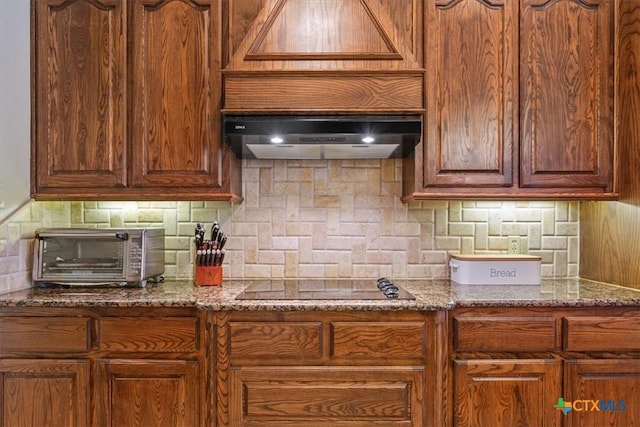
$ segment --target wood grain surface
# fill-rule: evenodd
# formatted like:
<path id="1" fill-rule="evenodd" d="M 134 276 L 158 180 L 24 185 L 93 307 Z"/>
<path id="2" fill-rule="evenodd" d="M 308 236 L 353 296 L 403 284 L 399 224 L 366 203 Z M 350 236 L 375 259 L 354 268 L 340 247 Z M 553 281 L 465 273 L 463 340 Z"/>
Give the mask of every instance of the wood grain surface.
<path id="1" fill-rule="evenodd" d="M 580 277 L 632 287 L 640 289 L 640 198 L 640 174 L 638 166 L 640 159 L 640 0 L 624 0 L 619 3 L 617 49 L 628 53 L 617 57 L 618 83 L 617 102 L 618 116 L 616 131 L 618 144 L 617 165 L 619 169 L 617 186 L 620 194 L 620 202 L 598 203 L 582 203 L 580 219 Z"/>

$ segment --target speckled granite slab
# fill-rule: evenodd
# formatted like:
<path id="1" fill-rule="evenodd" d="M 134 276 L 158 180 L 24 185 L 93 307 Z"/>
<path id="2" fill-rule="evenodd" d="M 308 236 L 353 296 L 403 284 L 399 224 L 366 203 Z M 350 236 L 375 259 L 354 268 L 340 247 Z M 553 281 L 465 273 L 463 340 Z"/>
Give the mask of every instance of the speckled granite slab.
<path id="1" fill-rule="evenodd" d="M 97 306 L 130 307 L 196 307 L 206 310 L 273 310 L 277 311 L 306 310 L 342 311 L 351 310 L 437 310 L 448 309 L 458 306 L 466 307 L 479 306 L 545 307 L 590 306 L 640 306 L 640 290 L 577 279 L 544 279 L 541 285 L 532 286 L 526 285 L 509 286 L 503 285 L 459 285 L 446 280 L 396 280 L 395 282 L 415 296 L 416 300 L 240 300 L 235 298 L 252 282 L 248 280 L 227 281 L 221 286 L 194 286 L 191 281 L 170 281 L 160 284 L 150 284 L 145 288 L 85 288 L 77 287 L 66 289 L 60 287 L 44 288 L 32 288 L 0 295 L 0 307 L 82 307 Z"/>

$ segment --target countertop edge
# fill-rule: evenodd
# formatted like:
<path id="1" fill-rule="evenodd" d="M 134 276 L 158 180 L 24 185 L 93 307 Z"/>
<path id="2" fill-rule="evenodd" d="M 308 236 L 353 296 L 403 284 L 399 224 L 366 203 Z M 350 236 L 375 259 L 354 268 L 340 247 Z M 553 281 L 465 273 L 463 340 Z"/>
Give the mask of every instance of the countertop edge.
<path id="1" fill-rule="evenodd" d="M 193 307 L 206 311 L 435 311 L 474 307 L 558 307 L 605 307 L 640 306 L 640 289 L 630 288 L 582 279 L 544 279 L 540 285 L 521 286 L 490 285 L 459 285 L 444 279 L 411 280 L 404 283 L 403 287 L 415 296 L 416 300 L 339 300 L 240 300 L 235 298 L 253 281 L 249 280 L 234 280 L 220 286 L 200 287 L 187 280 L 175 280 L 145 288 L 73 290 L 31 288 L 0 294 L 0 308 L 11 307 L 44 307 L 77 308 L 106 307 Z"/>

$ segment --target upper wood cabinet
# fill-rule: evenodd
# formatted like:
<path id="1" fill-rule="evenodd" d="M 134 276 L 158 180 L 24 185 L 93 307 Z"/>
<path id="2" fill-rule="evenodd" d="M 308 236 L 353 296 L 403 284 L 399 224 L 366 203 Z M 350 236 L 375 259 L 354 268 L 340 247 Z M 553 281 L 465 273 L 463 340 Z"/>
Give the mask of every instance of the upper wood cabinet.
<path id="1" fill-rule="evenodd" d="M 220 116 L 220 79 L 221 33 L 219 0 L 177 1 L 124 0 L 84 1 L 47 0 L 34 2 L 32 19 L 33 29 L 34 132 L 32 146 L 32 194 L 36 199 L 83 199 L 186 200 L 197 199 L 240 200 L 240 163 L 222 142 Z"/>
<path id="2" fill-rule="evenodd" d="M 356 112 L 360 111 L 373 112 L 422 112 L 424 108 L 422 92 L 424 72 L 422 38 L 424 13 L 422 0 L 397 0 L 392 2 L 379 0 L 260 0 L 254 1 L 228 1 L 225 13 L 225 51 L 223 68 L 224 92 L 223 110 L 229 112 Z"/>
<path id="3" fill-rule="evenodd" d="M 614 28 L 615 2 L 608 0 L 567 1 L 523 0 L 521 7 L 521 43 L 520 47 L 521 87 L 521 155 L 520 186 L 525 187 L 564 187 L 611 191 L 613 149 L 614 63 Z"/>
<path id="4" fill-rule="evenodd" d="M 424 161 L 424 183 L 425 187 L 472 186 L 511 186 L 513 182 L 513 157 L 517 126 L 517 33 L 518 3 L 511 1 L 494 2 L 441 0 L 428 3 L 427 13 L 426 48 L 427 78 L 426 99 L 427 109 L 425 126 Z"/>
<path id="5" fill-rule="evenodd" d="M 426 82 L 426 113 L 424 141 L 416 150 L 414 159 L 405 159 L 403 201 L 427 198 L 548 198 L 616 199 L 614 172 L 614 74 L 619 55 L 614 55 L 616 2 L 601 0 L 523 0 L 519 1 L 453 0 L 427 0 L 425 32 Z"/>

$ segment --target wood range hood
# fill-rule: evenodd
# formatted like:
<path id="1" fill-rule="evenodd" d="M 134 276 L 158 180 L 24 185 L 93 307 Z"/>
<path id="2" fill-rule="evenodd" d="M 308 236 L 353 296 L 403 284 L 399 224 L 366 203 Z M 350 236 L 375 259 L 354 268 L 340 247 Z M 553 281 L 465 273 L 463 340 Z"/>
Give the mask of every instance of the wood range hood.
<path id="1" fill-rule="evenodd" d="M 266 0 L 251 2 L 228 2 L 226 25 L 223 31 L 228 35 L 222 59 L 223 115 L 230 115 L 420 115 L 424 113 L 424 77 L 423 44 L 417 39 L 422 32 L 422 2 L 417 0 L 399 0 L 391 2 L 379 0 L 349 0 L 337 1 L 297 0 Z"/>

